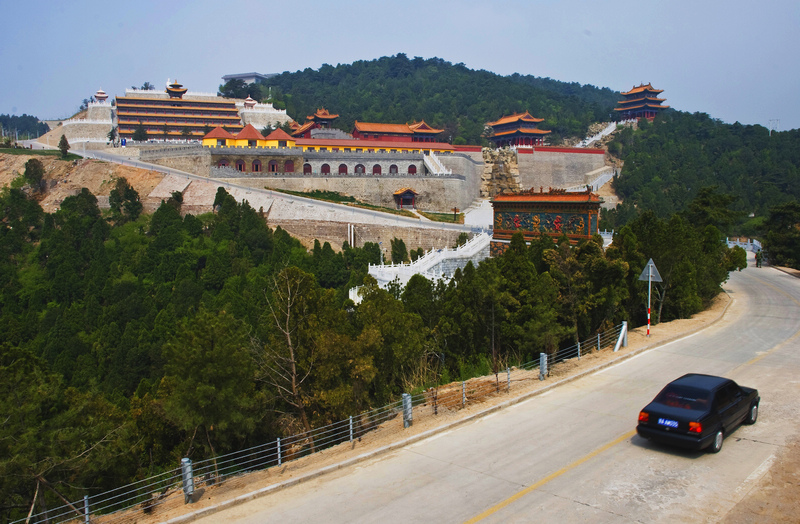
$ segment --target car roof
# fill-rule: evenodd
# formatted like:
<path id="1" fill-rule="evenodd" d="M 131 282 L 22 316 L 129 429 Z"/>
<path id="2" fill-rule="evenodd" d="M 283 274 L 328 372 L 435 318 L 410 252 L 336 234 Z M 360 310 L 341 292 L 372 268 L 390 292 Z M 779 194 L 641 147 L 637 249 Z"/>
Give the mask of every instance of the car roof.
<path id="1" fill-rule="evenodd" d="M 670 385 L 678 385 L 687 386 L 707 390 L 714 390 L 727 383 L 730 382 L 730 379 L 716 376 L 701 374 L 687 374 L 671 382 Z"/>

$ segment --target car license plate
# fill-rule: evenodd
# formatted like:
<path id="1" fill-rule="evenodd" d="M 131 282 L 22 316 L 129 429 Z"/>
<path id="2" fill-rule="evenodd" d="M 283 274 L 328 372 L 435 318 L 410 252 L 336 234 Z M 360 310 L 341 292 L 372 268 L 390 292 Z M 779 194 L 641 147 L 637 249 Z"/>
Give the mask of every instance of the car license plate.
<path id="1" fill-rule="evenodd" d="M 677 428 L 678 426 L 678 421 L 663 418 L 659 418 L 658 420 L 658 424 L 661 425 L 673 428 Z"/>

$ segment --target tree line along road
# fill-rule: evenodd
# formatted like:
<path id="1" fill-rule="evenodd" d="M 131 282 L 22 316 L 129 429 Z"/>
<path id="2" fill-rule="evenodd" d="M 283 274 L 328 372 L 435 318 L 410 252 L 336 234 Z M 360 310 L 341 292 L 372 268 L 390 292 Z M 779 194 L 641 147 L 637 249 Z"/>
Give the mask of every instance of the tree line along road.
<path id="1" fill-rule="evenodd" d="M 800 433 L 800 389 L 797 378 L 800 367 L 800 280 L 772 268 L 751 268 L 732 274 L 725 288 L 733 300 L 723 318 L 705 330 L 651 350 L 492 415 L 390 453 L 200 519 L 195 522 L 393 522 L 713 522 L 722 519 L 750 491 L 789 440 Z M 754 426 L 743 426 L 727 437 L 721 454 L 696 453 L 658 446 L 635 435 L 637 412 L 669 381 L 689 372 L 725 375 L 744 385 L 758 388 L 762 398 L 759 419 Z"/>

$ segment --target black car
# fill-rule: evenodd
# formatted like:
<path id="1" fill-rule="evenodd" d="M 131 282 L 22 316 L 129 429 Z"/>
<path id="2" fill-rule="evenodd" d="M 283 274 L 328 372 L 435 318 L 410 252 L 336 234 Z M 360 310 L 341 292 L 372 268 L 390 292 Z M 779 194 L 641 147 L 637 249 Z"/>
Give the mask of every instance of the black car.
<path id="1" fill-rule="evenodd" d="M 752 424 L 756 422 L 760 398 L 756 389 L 739 386 L 732 380 L 721 377 L 699 374 L 687 374 L 669 383 L 640 413 L 636 432 L 644 438 L 660 443 L 673 445 L 695 450 L 709 449 L 713 453 L 719 452 L 722 447 L 724 436 L 732 431 L 741 423 Z"/>

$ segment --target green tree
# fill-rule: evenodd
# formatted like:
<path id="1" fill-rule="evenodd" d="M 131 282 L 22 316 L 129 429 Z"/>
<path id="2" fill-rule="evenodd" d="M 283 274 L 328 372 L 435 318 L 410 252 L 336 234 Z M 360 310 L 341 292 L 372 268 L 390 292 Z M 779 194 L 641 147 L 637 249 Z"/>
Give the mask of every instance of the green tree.
<path id="1" fill-rule="evenodd" d="M 402 239 L 398 238 L 392 238 L 390 242 L 391 246 L 391 259 L 393 263 L 403 263 L 408 261 L 408 252 L 405 243 Z"/>
<path id="2" fill-rule="evenodd" d="M 62 158 L 66 158 L 70 147 L 69 143 L 65 135 L 62 135 L 59 141 L 58 145 L 58 149 L 60 150 Z"/>
<path id="3" fill-rule="evenodd" d="M 107 136 L 109 142 L 114 142 L 114 141 L 117 137 L 117 128 L 113 127 L 112 128 L 108 133 Z"/>
<path id="4" fill-rule="evenodd" d="M 143 206 L 139 199 L 138 192 L 130 185 L 125 177 L 121 177 L 116 180 L 115 188 L 109 193 L 109 203 L 114 220 L 119 222 L 130 221 L 135 221 L 142 212 Z"/>
<path id="5" fill-rule="evenodd" d="M 198 431 L 202 432 L 212 456 L 216 456 L 214 441 L 229 443 L 234 437 L 244 435 L 254 427 L 250 411 L 253 407 L 254 374 L 248 348 L 250 343 L 245 325 L 224 311 L 213 313 L 202 307 L 194 317 L 181 322 L 172 338 L 164 345 L 165 365 L 165 376 L 159 393 L 165 400 L 164 408 L 169 418 L 181 429 L 196 435 Z M 192 440 L 187 455 L 191 454 Z"/>
<path id="6" fill-rule="evenodd" d="M 771 208 L 767 219 L 764 224 L 765 240 L 764 245 L 771 263 L 800 269 L 800 203 L 792 201 Z"/>
<path id="7" fill-rule="evenodd" d="M 27 161 L 25 165 L 24 178 L 37 192 L 43 188 L 43 179 L 45 171 L 42 162 L 39 160 L 34 158 Z"/>
<path id="8" fill-rule="evenodd" d="M 142 122 L 139 122 L 134 130 L 132 135 L 132 139 L 137 142 L 146 142 L 148 139 L 148 135 L 147 131 Z"/>

